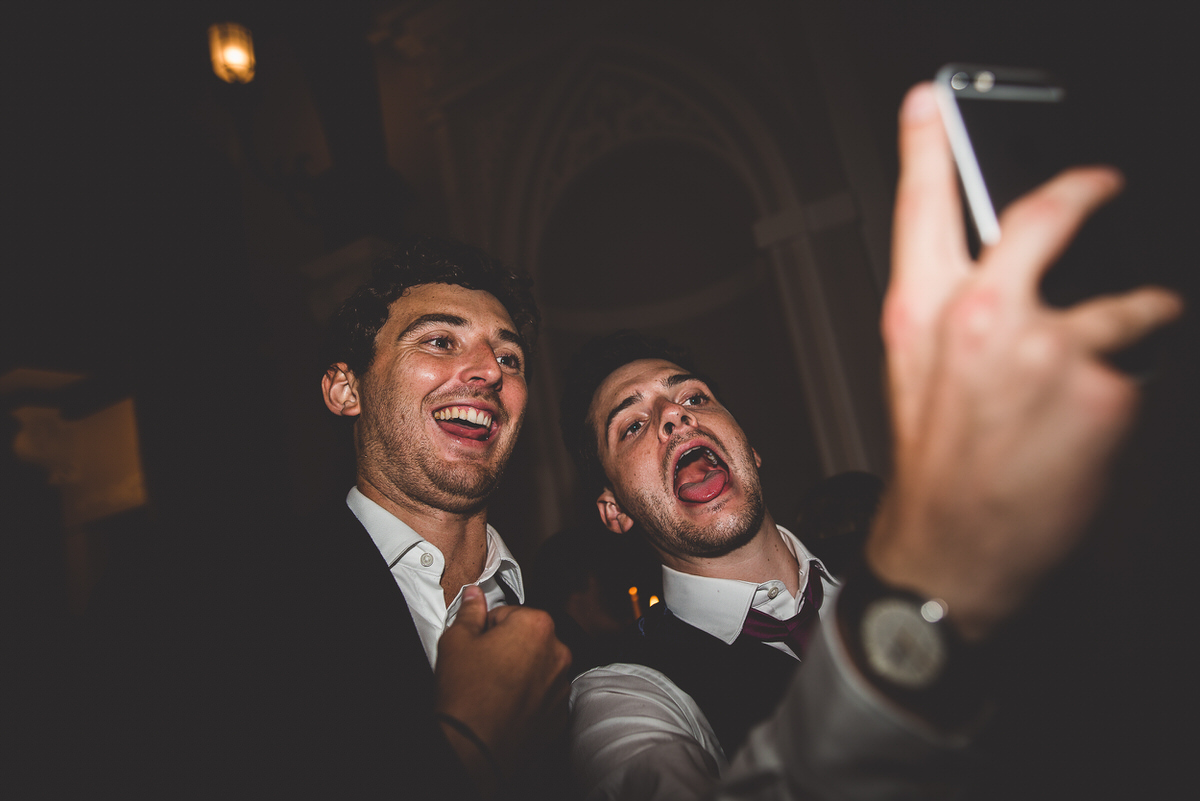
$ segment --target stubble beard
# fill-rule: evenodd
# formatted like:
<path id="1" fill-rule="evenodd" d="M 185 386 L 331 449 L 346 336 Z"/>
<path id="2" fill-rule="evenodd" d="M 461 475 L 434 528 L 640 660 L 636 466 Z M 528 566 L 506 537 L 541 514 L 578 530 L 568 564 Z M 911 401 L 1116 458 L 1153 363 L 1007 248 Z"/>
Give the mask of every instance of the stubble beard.
<path id="1" fill-rule="evenodd" d="M 730 454 L 730 476 L 743 491 L 743 508 L 736 513 L 722 514 L 730 499 L 726 497 L 714 503 L 706 512 L 714 519 L 707 526 L 677 515 L 674 500 L 664 502 L 663 496 L 650 491 L 637 490 L 630 494 L 632 503 L 626 505 L 633 512 L 632 517 L 639 522 L 651 544 L 669 553 L 702 558 L 714 558 L 726 555 L 749 543 L 755 537 L 766 516 L 761 487 L 748 443 L 738 442 L 740 453 L 736 458 Z M 717 444 L 729 453 L 715 436 L 707 434 Z M 671 466 L 665 464 L 663 472 L 667 473 Z"/>
<path id="2" fill-rule="evenodd" d="M 506 441 L 492 443 L 493 452 L 487 460 L 448 462 L 440 459 L 427 442 L 412 435 L 414 431 L 424 431 L 424 421 L 418 412 L 418 419 L 411 419 L 411 414 L 401 414 L 386 421 L 361 421 L 366 424 L 361 441 L 361 456 L 392 485 L 414 500 L 429 507 L 458 514 L 471 514 L 485 507 L 488 499 L 498 486 L 514 446 L 521 421 L 501 414 L 501 421 L 510 431 Z M 366 408 L 389 408 L 387 397 L 371 399 L 372 392 L 365 388 L 366 400 L 382 401 Z"/>
<path id="3" fill-rule="evenodd" d="M 714 558 L 724 556 L 744 546 L 754 539 L 766 515 L 761 492 L 756 488 L 746 493 L 744 508 L 738 513 L 724 516 L 720 515 L 724 504 L 717 505 L 710 511 L 718 518 L 710 525 L 702 525 L 690 520 L 671 519 L 670 515 L 648 510 L 643 527 L 651 543 L 668 552 L 691 557 Z"/>

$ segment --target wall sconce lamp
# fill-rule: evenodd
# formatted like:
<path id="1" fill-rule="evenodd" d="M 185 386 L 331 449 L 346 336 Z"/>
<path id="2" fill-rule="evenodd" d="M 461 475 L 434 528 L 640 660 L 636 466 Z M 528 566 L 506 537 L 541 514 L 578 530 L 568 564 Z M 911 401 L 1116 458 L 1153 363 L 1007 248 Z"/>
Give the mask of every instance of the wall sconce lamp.
<path id="1" fill-rule="evenodd" d="M 255 72 L 255 60 L 251 33 L 242 25 L 230 22 L 211 25 L 208 30 L 211 57 L 214 73 L 226 83 L 248 83 L 253 79 Z"/>

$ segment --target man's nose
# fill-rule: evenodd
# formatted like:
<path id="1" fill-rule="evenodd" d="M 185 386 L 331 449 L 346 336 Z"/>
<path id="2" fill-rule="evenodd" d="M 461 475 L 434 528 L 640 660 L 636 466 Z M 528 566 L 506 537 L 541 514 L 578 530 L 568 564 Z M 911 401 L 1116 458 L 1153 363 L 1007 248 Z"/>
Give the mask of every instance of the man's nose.
<path id="1" fill-rule="evenodd" d="M 671 436 L 680 427 L 690 426 L 694 425 L 694 420 L 680 404 L 670 403 L 663 411 L 660 435 L 664 439 Z"/>
<path id="2" fill-rule="evenodd" d="M 489 344 L 485 343 L 480 344 L 467 350 L 464 355 L 464 361 L 460 373 L 461 380 L 468 384 L 477 384 L 481 383 L 487 385 L 499 384 L 503 377 L 503 373 L 497 360 L 495 353 Z"/>

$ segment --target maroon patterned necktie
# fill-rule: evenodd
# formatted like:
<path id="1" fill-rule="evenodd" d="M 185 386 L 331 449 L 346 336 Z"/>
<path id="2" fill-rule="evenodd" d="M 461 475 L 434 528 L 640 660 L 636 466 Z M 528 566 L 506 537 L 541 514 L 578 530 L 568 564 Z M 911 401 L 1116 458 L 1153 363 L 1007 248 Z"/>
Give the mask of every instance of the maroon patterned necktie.
<path id="1" fill-rule="evenodd" d="M 819 619 L 818 612 L 824 598 L 824 592 L 820 572 L 814 565 L 810 570 L 809 578 L 804 593 L 804 601 L 799 612 L 789 620 L 781 620 L 754 609 L 749 610 L 743 626 L 742 634 L 765 642 L 783 642 L 789 646 L 797 656 L 802 658 L 811 636 Z"/>

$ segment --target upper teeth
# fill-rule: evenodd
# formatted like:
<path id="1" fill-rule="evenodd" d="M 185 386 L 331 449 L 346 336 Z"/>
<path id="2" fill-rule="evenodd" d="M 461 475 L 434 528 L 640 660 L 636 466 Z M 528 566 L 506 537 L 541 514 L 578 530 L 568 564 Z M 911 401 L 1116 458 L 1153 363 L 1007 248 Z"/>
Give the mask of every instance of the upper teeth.
<path id="1" fill-rule="evenodd" d="M 702 456 L 713 466 L 719 466 L 720 463 L 718 458 L 712 450 L 704 446 L 696 446 L 683 453 L 676 462 L 676 470 L 677 472 L 681 463 L 691 454 L 698 450 L 703 451 Z"/>
<path id="2" fill-rule="evenodd" d="M 435 419 L 442 420 L 460 419 L 470 423 L 482 426 L 491 426 L 492 418 L 490 413 L 468 406 L 453 406 L 440 409 L 434 413 Z"/>

